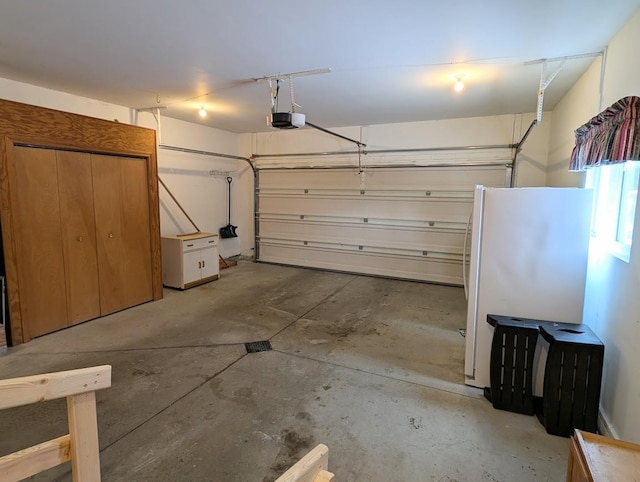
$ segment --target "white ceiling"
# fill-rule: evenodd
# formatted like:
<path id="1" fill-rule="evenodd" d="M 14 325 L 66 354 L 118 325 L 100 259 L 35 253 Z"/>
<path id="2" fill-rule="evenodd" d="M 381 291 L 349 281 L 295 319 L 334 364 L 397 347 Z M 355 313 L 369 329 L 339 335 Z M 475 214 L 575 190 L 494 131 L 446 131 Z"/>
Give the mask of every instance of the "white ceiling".
<path id="1" fill-rule="evenodd" d="M 331 67 L 332 73 L 294 78 L 295 98 L 309 121 L 326 128 L 526 112 L 535 112 L 542 65 L 526 62 L 601 51 L 640 5 L 640 0 L 457 0 L 323 0 L 224 0 L 55 0 L 0 0 L 0 76 L 130 107 L 143 108 L 166 105 L 161 115 L 202 123 L 233 132 L 268 131 L 265 120 L 271 108 L 267 85 L 251 79 L 264 76 Z M 569 60 L 545 93 L 545 108 L 552 108 L 594 59 Z M 466 73 L 466 89 L 458 95 L 452 91 L 454 74 Z M 280 92 L 280 111 L 289 111 L 290 103 L 286 81 Z M 201 105 L 211 112 L 203 121 L 196 114 Z"/>

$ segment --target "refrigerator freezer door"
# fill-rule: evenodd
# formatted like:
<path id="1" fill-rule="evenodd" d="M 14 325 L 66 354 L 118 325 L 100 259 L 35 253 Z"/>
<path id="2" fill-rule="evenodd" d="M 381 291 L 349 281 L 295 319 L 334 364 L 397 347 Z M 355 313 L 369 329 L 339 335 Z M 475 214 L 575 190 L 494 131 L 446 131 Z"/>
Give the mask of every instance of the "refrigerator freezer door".
<path id="1" fill-rule="evenodd" d="M 569 188 L 517 188 L 513 189 L 482 189 L 481 211 L 473 223 L 479 222 L 478 232 L 472 230 L 472 247 L 470 273 L 470 289 L 467 325 L 467 343 L 472 343 L 473 347 L 467 346 L 467 353 L 473 352 L 473 366 L 466 367 L 467 383 L 479 387 L 489 386 L 489 357 L 493 330 L 486 321 L 487 314 L 492 314 L 575 323 L 582 321 L 589 238 L 592 193 L 588 190 Z M 470 326 L 473 325 L 474 335 L 469 337 Z"/>

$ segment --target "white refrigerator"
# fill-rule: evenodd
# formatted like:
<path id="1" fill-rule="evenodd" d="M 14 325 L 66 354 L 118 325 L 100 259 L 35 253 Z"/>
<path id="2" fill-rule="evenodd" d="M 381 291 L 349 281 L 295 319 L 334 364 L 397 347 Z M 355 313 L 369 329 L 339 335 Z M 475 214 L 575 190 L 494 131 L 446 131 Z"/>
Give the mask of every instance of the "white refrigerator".
<path id="1" fill-rule="evenodd" d="M 574 323 L 582 322 L 592 202 L 591 190 L 575 188 L 490 188 L 475 186 L 468 279 L 468 302 L 465 365 L 465 378 L 468 385 L 483 388 L 489 386 L 490 351 L 493 329 L 487 322 L 487 314 L 491 314 Z M 534 377 L 534 393 L 541 395 L 544 356 L 537 365 L 538 370 Z M 538 341 L 538 358 L 544 345 Z"/>

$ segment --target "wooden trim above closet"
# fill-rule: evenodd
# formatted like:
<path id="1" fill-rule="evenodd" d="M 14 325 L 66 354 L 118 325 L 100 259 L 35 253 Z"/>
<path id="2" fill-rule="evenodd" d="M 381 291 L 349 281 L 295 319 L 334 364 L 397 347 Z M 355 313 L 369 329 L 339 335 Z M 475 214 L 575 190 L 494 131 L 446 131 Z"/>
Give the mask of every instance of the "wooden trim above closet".
<path id="1" fill-rule="evenodd" d="M 64 148 L 86 151 L 98 150 L 105 153 L 136 155 L 156 155 L 156 139 L 154 130 L 86 116 L 0 99 L 0 130 L 2 134 L 20 142 L 32 142 L 49 147 Z"/>
<path id="2" fill-rule="evenodd" d="M 102 154 L 142 158 L 146 160 L 149 204 L 149 221 L 152 267 L 152 295 L 154 300 L 162 299 L 162 281 L 160 247 L 159 202 L 158 196 L 156 138 L 154 130 L 11 101 L 0 100 L 0 215 L 4 252 L 12 344 L 27 342 L 31 337 L 23 325 L 21 315 L 19 282 L 17 273 L 14 228 L 11 200 L 11 174 L 8 170 L 9 160 L 15 144 Z"/>

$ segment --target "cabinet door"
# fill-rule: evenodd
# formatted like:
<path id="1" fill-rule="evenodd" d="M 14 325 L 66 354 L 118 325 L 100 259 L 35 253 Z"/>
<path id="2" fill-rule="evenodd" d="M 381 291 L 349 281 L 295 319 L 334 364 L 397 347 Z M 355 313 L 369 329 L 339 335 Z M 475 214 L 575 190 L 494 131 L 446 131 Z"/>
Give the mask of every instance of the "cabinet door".
<path id="1" fill-rule="evenodd" d="M 206 248 L 201 251 L 202 268 L 201 273 L 201 278 L 206 278 L 214 276 L 219 273 L 219 269 L 218 252 L 217 247 L 212 246 Z"/>
<path id="2" fill-rule="evenodd" d="M 201 272 L 201 268 L 202 264 L 200 250 L 196 250 L 192 251 L 184 252 L 183 257 L 183 286 L 198 280 L 202 278 Z"/>
<path id="3" fill-rule="evenodd" d="M 13 166 L 16 179 L 12 195 L 15 202 L 14 218 L 16 261 L 23 328 L 31 338 L 68 326 L 62 232 L 56 165 L 56 153 L 52 150 L 22 147 L 15 147 L 12 152 Z"/>
<path id="4" fill-rule="evenodd" d="M 146 159 L 112 156 L 92 155 L 92 164 L 96 226 L 96 236 L 99 272 L 101 314 L 105 315 L 152 299 L 151 249 Z"/>
<path id="5" fill-rule="evenodd" d="M 96 251 L 93 194 L 90 154 L 57 150 L 56 155 L 62 229 L 62 237 L 63 253 L 66 271 L 66 285 L 68 320 L 70 325 L 100 316 L 100 307 L 97 258 Z"/>

